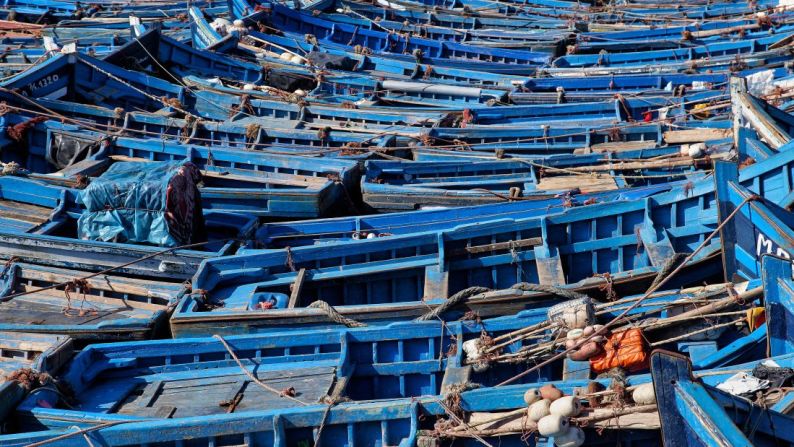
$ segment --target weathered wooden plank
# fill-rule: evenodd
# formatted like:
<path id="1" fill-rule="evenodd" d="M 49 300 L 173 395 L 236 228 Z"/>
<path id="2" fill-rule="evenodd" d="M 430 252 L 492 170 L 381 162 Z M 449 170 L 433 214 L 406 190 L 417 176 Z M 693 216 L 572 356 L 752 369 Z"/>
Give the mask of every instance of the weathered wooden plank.
<path id="1" fill-rule="evenodd" d="M 669 131 L 663 132 L 663 139 L 668 144 L 675 144 L 690 143 L 705 142 L 711 140 L 730 138 L 733 133 L 731 129 L 705 128 L 698 128 L 694 129 L 690 129 Z"/>
<path id="2" fill-rule="evenodd" d="M 551 176 L 543 177 L 537 186 L 537 190 L 570 190 L 577 189 L 583 193 L 588 193 L 618 189 L 615 179 L 607 175 L 596 176 L 592 175 L 572 175 L 566 176 Z"/>
<path id="3" fill-rule="evenodd" d="M 291 286 L 291 291 L 289 301 L 287 307 L 291 309 L 295 308 L 300 297 L 303 285 L 306 272 L 306 268 L 301 268 L 298 272 L 296 276 L 295 281 Z"/>

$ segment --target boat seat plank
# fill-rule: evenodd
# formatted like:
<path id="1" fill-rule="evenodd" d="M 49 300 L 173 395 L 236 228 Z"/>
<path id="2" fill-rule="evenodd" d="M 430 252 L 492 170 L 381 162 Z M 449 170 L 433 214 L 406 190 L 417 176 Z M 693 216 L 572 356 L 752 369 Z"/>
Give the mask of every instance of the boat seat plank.
<path id="1" fill-rule="evenodd" d="M 615 179 L 605 175 L 599 177 L 588 175 L 572 175 L 568 176 L 556 176 L 544 177 L 537 186 L 537 190 L 570 190 L 578 188 L 583 193 L 588 193 L 618 189 Z"/>

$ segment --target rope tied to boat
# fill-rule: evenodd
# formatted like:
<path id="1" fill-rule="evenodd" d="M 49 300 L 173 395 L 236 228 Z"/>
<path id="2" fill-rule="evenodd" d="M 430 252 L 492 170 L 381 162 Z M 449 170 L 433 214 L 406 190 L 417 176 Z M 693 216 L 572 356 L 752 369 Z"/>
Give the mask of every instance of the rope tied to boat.
<path id="1" fill-rule="evenodd" d="M 478 384 L 467 382 L 452 384 L 448 387 L 449 392 L 445 393 L 443 402 L 448 410 L 454 414 L 457 418 L 463 418 L 465 413 L 461 405 L 462 400 L 461 395 L 463 392 L 480 388 Z"/>
<path id="2" fill-rule="evenodd" d="M 5 132 L 9 138 L 16 142 L 20 143 L 24 141 L 26 137 L 28 131 L 36 125 L 36 124 L 41 123 L 47 120 L 47 118 L 43 116 L 38 116 L 22 122 L 5 128 Z"/>
<path id="3" fill-rule="evenodd" d="M 491 291 L 488 287 L 474 286 L 460 291 L 450 297 L 443 303 L 421 316 L 416 318 L 414 321 L 427 321 L 435 318 L 444 321 L 440 316 L 450 310 L 465 303 L 474 296 Z M 544 293 L 557 296 L 566 299 L 571 299 L 588 298 L 587 296 L 574 290 L 569 290 L 558 287 L 540 284 L 536 284 L 524 282 L 520 282 L 507 289 L 518 290 L 525 292 L 535 292 Z"/>
<path id="4" fill-rule="evenodd" d="M 246 148 L 250 145 L 254 145 L 256 142 L 258 136 L 261 129 L 260 125 L 256 123 L 249 123 L 245 128 Z"/>
<path id="5" fill-rule="evenodd" d="M 2 165 L 2 170 L 0 171 L 0 175 L 6 176 L 7 175 L 16 175 L 23 171 L 23 170 L 19 164 L 13 161 L 7 162 L 9 163 L 4 163 L 0 162 L 0 165 Z"/>
<path id="6" fill-rule="evenodd" d="M 430 311 L 421 316 L 416 318 L 415 321 L 425 321 L 438 318 L 448 311 L 466 302 L 472 297 L 492 290 L 488 288 L 479 286 L 474 286 L 460 291 L 451 296 L 440 305 L 434 308 Z"/>
<path id="7" fill-rule="evenodd" d="M 116 266 L 110 267 L 94 273 L 92 273 L 76 279 L 81 280 L 87 280 L 95 277 L 102 276 L 120 269 L 152 259 L 174 251 L 199 247 L 214 241 L 205 241 L 183 245 L 175 247 L 170 247 L 160 251 L 143 256 Z M 31 289 L 16 293 L 0 298 L 1 301 L 6 301 L 17 297 L 29 295 L 66 286 L 72 281 L 65 281 L 38 288 Z M 225 240 L 227 242 L 237 240 L 232 238 Z"/>
<path id="8" fill-rule="evenodd" d="M 605 58 L 609 53 L 604 49 L 602 49 L 598 54 L 598 58 L 595 65 L 600 66 L 605 65 Z"/>
<path id="9" fill-rule="evenodd" d="M 61 311 L 65 316 L 70 317 L 78 316 L 81 317 L 90 314 L 96 315 L 98 310 L 92 306 L 89 310 L 84 310 L 84 306 L 87 302 L 86 295 L 90 292 L 91 287 L 87 279 L 80 278 L 76 278 L 64 284 L 64 292 L 67 302 L 66 307 Z M 72 307 L 72 297 L 70 293 L 79 292 L 82 298 L 81 301 L 80 306 L 76 313 Z"/>
<path id="10" fill-rule="evenodd" d="M 427 65 L 423 72 L 422 79 L 425 80 L 429 80 L 432 76 L 434 72 L 433 66 L 429 65 Z"/>
<path id="11" fill-rule="evenodd" d="M 350 328 L 357 327 L 366 327 L 366 324 L 344 316 L 331 305 L 323 300 L 316 300 L 306 307 L 309 308 L 318 309 L 324 312 L 328 317 L 332 321 Z"/>
<path id="12" fill-rule="evenodd" d="M 308 406 L 309 404 L 295 397 L 296 394 L 293 387 L 291 392 L 284 390 L 279 390 L 270 386 L 263 382 L 245 367 L 227 341 L 221 336 L 215 333 L 212 337 L 220 341 L 220 342 L 245 375 L 254 383 L 266 390 L 271 392 L 279 396 L 291 400 L 304 406 Z"/>
<path id="13" fill-rule="evenodd" d="M 165 96 L 159 97 L 132 84 L 105 70 L 86 60 L 82 60 L 82 62 L 111 79 L 134 90 L 140 94 L 154 101 L 156 101 L 167 107 L 172 108 L 186 116 L 192 115 L 182 107 L 181 102 L 176 98 L 170 98 Z"/>
<path id="14" fill-rule="evenodd" d="M 667 259 L 665 263 L 659 271 L 649 287 L 648 290 L 655 288 L 659 282 L 663 280 L 669 273 L 683 261 L 687 256 L 683 253 L 674 253 L 671 257 Z"/>
<path id="15" fill-rule="evenodd" d="M 370 48 L 360 45 L 355 45 L 353 49 L 355 54 L 365 55 L 369 55 L 373 54 L 373 52 Z"/>
<path id="16" fill-rule="evenodd" d="M 31 368 L 21 368 L 10 373 L 5 376 L 5 381 L 11 381 L 15 382 L 26 391 L 29 392 L 35 389 L 46 386 L 54 385 L 54 380 L 48 373 L 37 371 Z"/>
<path id="17" fill-rule="evenodd" d="M 614 301 L 618 299 L 617 293 L 614 289 L 614 282 L 612 276 L 609 272 L 604 273 L 597 273 L 593 275 L 593 277 L 600 278 L 605 281 L 599 285 L 599 291 L 603 292 L 607 301 Z"/>
<path id="18" fill-rule="evenodd" d="M 339 380 L 334 387 L 332 393 L 321 398 L 321 402 L 328 404 L 323 414 L 322 419 L 314 439 L 314 445 L 319 445 L 319 441 L 328 417 L 332 408 L 340 402 L 350 401 L 350 399 L 342 396 L 346 388 L 350 378 L 351 377 L 346 375 L 339 378 Z"/>
<path id="19" fill-rule="evenodd" d="M 525 282 L 521 282 L 512 286 L 511 289 L 529 292 L 534 292 L 543 293 L 556 296 L 568 300 L 589 298 L 588 295 L 582 293 L 575 290 L 568 289 L 555 286 Z"/>
<path id="20" fill-rule="evenodd" d="M 239 97 L 239 104 L 232 105 L 229 109 L 228 117 L 232 118 L 239 113 L 242 113 L 250 115 L 256 114 L 250 101 L 250 95 L 244 94 Z"/>

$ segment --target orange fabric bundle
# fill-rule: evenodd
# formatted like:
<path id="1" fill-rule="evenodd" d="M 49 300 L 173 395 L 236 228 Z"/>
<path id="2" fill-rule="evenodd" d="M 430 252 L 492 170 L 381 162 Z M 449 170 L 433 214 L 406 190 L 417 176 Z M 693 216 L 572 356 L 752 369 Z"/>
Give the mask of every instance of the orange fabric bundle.
<path id="1" fill-rule="evenodd" d="M 590 358 L 591 369 L 597 373 L 605 372 L 616 367 L 620 367 L 632 372 L 647 368 L 649 356 L 645 341 L 641 329 L 631 329 L 620 332 L 610 335 L 604 345 L 604 352 Z"/>

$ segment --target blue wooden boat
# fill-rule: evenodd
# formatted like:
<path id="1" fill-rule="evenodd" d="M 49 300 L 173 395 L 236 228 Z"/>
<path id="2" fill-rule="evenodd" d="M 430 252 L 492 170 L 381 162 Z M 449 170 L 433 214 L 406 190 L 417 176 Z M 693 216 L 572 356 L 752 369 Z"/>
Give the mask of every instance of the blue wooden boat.
<path id="1" fill-rule="evenodd" d="M 374 80 L 368 76 L 335 74 L 331 73 L 322 76 L 316 86 L 306 93 L 305 101 L 314 104 L 332 104 L 336 103 L 348 108 L 367 108 L 375 106 L 407 106 L 437 108 L 456 108 L 489 104 L 507 100 L 507 91 L 503 90 L 459 87 L 454 88 L 446 85 L 412 81 Z M 227 94 L 237 95 L 244 94 L 258 99 L 281 100 L 280 96 L 267 91 L 245 89 L 245 85 L 237 83 L 203 79 L 192 76 L 183 77 L 183 82 L 193 88 Z M 288 70 L 283 71 L 298 76 L 315 76 L 298 70 Z"/>
<path id="2" fill-rule="evenodd" d="M 328 158 L 316 160 L 299 157 L 259 153 L 252 151 L 243 152 L 221 148 L 215 148 L 124 137 L 108 140 L 105 134 L 85 131 L 76 126 L 47 121 L 26 130 L 24 149 L 20 149 L 20 142 L 6 137 L 0 138 L 4 162 L 14 162 L 31 172 L 50 175 L 40 178 L 58 182 L 98 176 L 116 161 L 144 161 L 155 162 L 188 160 L 202 170 L 202 185 L 199 189 L 204 210 L 255 216 L 288 217 L 316 217 L 328 214 L 341 202 L 353 200 L 347 190 L 354 191 L 359 177 L 356 162 Z M 7 126 L 17 125 L 26 119 L 5 114 L 0 120 Z"/>
<path id="3" fill-rule="evenodd" d="M 442 396 L 427 396 L 410 399 L 398 399 L 379 402 L 341 403 L 331 407 L 327 405 L 297 406 L 292 408 L 266 411 L 260 410 L 245 412 L 170 419 L 155 419 L 117 415 L 104 415 L 41 407 L 17 413 L 16 417 L 25 417 L 23 427 L 39 431 L 0 436 L 0 447 L 19 447 L 42 441 L 55 446 L 83 446 L 87 440 L 109 446 L 146 445 L 158 443 L 162 445 L 177 445 L 188 440 L 197 446 L 214 445 L 220 442 L 240 442 L 255 446 L 284 446 L 320 442 L 337 445 L 349 445 L 363 442 L 378 447 L 423 445 L 427 442 L 437 442 L 446 445 L 465 443 L 466 439 L 456 435 L 455 423 L 445 426 L 452 429 L 432 430 L 435 422 L 449 419 L 449 407 Z M 507 412 L 527 409 L 523 397 L 529 385 L 510 385 L 501 387 L 496 398 L 492 388 L 465 390 L 456 394 L 463 420 L 480 421 L 503 417 Z M 612 430 L 608 427 L 598 433 L 587 431 L 588 445 L 615 445 L 617 441 L 629 446 L 658 445 L 658 431 L 637 429 Z M 755 362 L 693 373 L 707 386 L 715 386 L 740 371 L 750 371 L 759 363 Z M 523 443 L 522 416 L 516 419 L 516 428 L 494 432 L 470 429 L 486 442 Z M 568 380 L 552 383 L 568 395 L 587 387 L 589 380 Z M 651 382 L 651 375 L 637 375 L 626 378 L 625 386 L 632 387 Z M 776 363 L 784 367 L 792 366 L 792 354 L 772 357 Z M 529 438 L 529 446 L 547 445 L 555 441 L 550 437 Z M 598 379 L 604 387 L 609 386 L 609 379 Z"/>
<path id="4" fill-rule="evenodd" d="M 59 370 L 73 355 L 73 341 L 69 337 L 49 334 L 17 332 L 1 332 L 0 337 L 0 383 L 5 381 L 8 375 L 19 369 L 27 368 L 44 372 L 53 373 Z"/>
<path id="5" fill-rule="evenodd" d="M 8 105 L 15 105 L 20 113 L 32 118 L 41 115 L 36 111 L 48 109 L 56 113 L 53 118 L 65 115 L 71 117 L 70 123 L 83 126 L 104 129 L 133 137 L 153 138 L 187 144 L 261 151 L 278 155 L 303 154 L 315 157 L 335 157 L 344 156 L 355 157 L 378 151 L 395 145 L 395 137 L 391 135 L 377 136 L 332 130 L 321 133 L 306 129 L 270 129 L 255 123 L 235 122 L 216 122 L 190 118 L 183 119 L 142 112 L 124 112 L 120 110 L 58 100 L 36 99 L 35 101 L 0 93 Z M 384 149 L 399 155 L 401 151 Z M 52 112 L 45 112 L 46 117 Z"/>
<path id="6" fill-rule="evenodd" d="M 64 335 L 82 343 L 87 341 L 145 339 L 160 333 L 175 303 L 187 291 L 183 284 L 150 280 L 126 278 L 113 272 L 82 280 L 87 274 L 82 271 L 35 265 L 12 261 L 6 263 L 0 275 L 0 331 L 11 332 L 33 332 L 48 335 Z"/>
<path id="7" fill-rule="evenodd" d="M 350 50 L 353 46 L 358 45 L 376 52 L 383 52 L 404 60 L 414 60 L 419 63 L 442 64 L 452 67 L 510 74 L 532 74 L 537 66 L 547 63 L 549 58 L 548 54 L 521 51 L 479 47 L 449 42 L 440 42 L 419 38 L 403 38 L 393 34 L 360 28 L 352 25 L 335 23 L 278 5 L 274 5 L 268 18 L 270 26 L 282 31 L 302 36 L 306 34 L 311 34 L 324 45 Z M 506 68 L 504 64 L 510 64 L 512 68 Z M 403 54 L 413 52 L 414 55 Z"/>
<path id="8" fill-rule="evenodd" d="M 251 85 L 261 85 L 271 87 L 284 94 L 292 94 L 291 90 L 302 89 L 308 93 L 303 101 L 340 103 L 362 101 L 374 104 L 380 101 L 415 104 L 424 99 L 431 99 L 440 106 L 482 102 L 501 99 L 507 94 L 502 90 L 480 91 L 476 89 L 460 89 L 464 93 L 456 93 L 448 87 L 445 92 L 433 84 L 416 82 L 411 84 L 391 86 L 388 81 L 380 81 L 359 75 L 352 76 L 326 71 L 320 76 L 301 64 L 293 67 L 273 66 L 263 72 L 258 64 L 244 62 L 200 49 L 212 46 L 226 45 L 225 40 L 230 40 L 233 36 L 223 38 L 212 29 L 201 14 L 193 8 L 191 14 L 194 48 L 164 37 L 155 30 L 148 31 L 139 37 L 140 44 L 128 45 L 105 59 L 126 68 L 132 68 L 129 60 L 134 60 L 137 67 L 145 66 L 154 74 L 160 74 L 162 64 L 140 45 L 155 49 L 169 70 L 170 80 L 177 74 L 181 81 L 190 87 L 222 93 L 247 96 L 258 99 L 283 100 L 283 96 L 278 96 L 270 92 L 251 89 Z"/>
<path id="9" fill-rule="evenodd" d="M 431 23 L 438 26 L 461 30 L 488 29 L 511 30 L 520 31 L 524 30 L 547 29 L 552 30 L 569 28 L 567 21 L 563 19 L 532 17 L 517 15 L 510 17 L 489 14 L 485 11 L 481 12 L 472 10 L 467 14 L 462 14 L 460 10 L 449 10 L 417 8 L 387 8 L 350 0 L 344 0 L 336 3 L 351 10 L 357 15 L 361 15 L 376 20 L 383 20 L 387 19 L 417 24 Z"/>
<path id="10" fill-rule="evenodd" d="M 545 200 L 517 201 L 494 204 L 391 213 L 379 215 L 366 215 L 327 219 L 286 222 L 272 222 L 260 224 L 256 234 L 256 243 L 258 248 L 279 248 L 318 244 L 329 242 L 365 239 L 371 234 L 376 237 L 382 234 L 391 235 L 407 234 L 428 231 L 450 230 L 456 226 L 503 218 L 520 218 L 541 217 L 548 214 L 556 214 L 572 206 L 584 206 L 594 199 L 596 203 L 607 201 L 636 200 L 673 189 L 670 183 L 664 184 L 626 189 L 607 194 L 584 194 L 558 197 Z"/>
<path id="11" fill-rule="evenodd" d="M 484 127 L 448 128 L 435 127 L 424 132 L 413 150 L 416 161 L 442 159 L 446 156 L 468 156 L 495 158 L 527 158 L 536 159 L 551 156 L 628 151 L 653 150 L 666 142 L 665 136 L 672 136 L 671 130 L 687 130 L 679 128 L 674 129 L 665 125 L 632 123 L 628 125 L 603 127 L 595 126 L 547 128 L 541 125 L 534 128 L 501 126 Z M 706 135 L 706 140 L 717 140 L 730 137 L 729 122 L 719 120 L 711 122 L 695 122 L 691 124 L 691 130 L 698 129 L 699 135 L 694 140 L 689 132 L 680 143 L 690 143 L 704 142 L 702 135 Z M 569 122 L 574 126 L 576 122 Z M 672 141 L 668 144 L 676 144 Z"/>
<path id="12" fill-rule="evenodd" d="M 204 214 L 209 239 L 206 244 L 188 249 L 163 249 L 159 247 L 111 242 L 82 240 L 77 237 L 77 222 L 84 211 L 78 202 L 78 191 L 30 179 L 6 175 L 0 177 L 0 222 L 4 223 L 0 231 L 0 251 L 6 259 L 15 258 L 21 262 L 88 271 L 99 271 L 108 268 L 118 268 L 117 273 L 121 274 L 183 280 L 191 276 L 202 259 L 223 253 L 232 254 L 254 231 L 255 221 L 251 217 L 209 212 Z"/>
<path id="13" fill-rule="evenodd" d="M 620 163 L 631 160 L 643 160 L 658 157 L 663 159 L 673 157 L 695 144 L 703 143 L 701 154 L 720 154 L 725 152 L 732 143 L 729 137 L 731 132 L 724 121 L 692 122 L 693 127 L 643 126 L 631 126 L 619 127 L 617 135 L 613 132 L 611 136 L 604 131 L 592 128 L 575 128 L 582 133 L 565 135 L 563 129 L 547 129 L 546 136 L 549 145 L 540 146 L 544 139 L 542 132 L 527 132 L 528 136 L 532 135 L 528 141 L 503 138 L 506 144 L 512 143 L 523 150 L 517 151 L 501 150 L 487 143 L 483 149 L 474 139 L 475 146 L 468 148 L 463 144 L 453 146 L 440 145 L 436 148 L 420 146 L 413 147 L 413 159 L 418 162 L 431 161 L 443 162 L 521 160 L 539 167 L 548 166 L 552 172 L 554 167 L 573 166 L 586 166 L 609 162 Z M 552 144 L 563 146 L 560 153 L 554 153 Z M 623 179 L 616 177 L 617 184 L 624 185 Z"/>
<path id="14" fill-rule="evenodd" d="M 610 126 L 617 122 L 639 122 L 659 119 L 660 110 L 665 109 L 668 117 L 683 115 L 699 103 L 709 104 L 716 103 L 715 113 L 719 113 L 718 103 L 725 98 L 719 91 L 706 91 L 687 94 L 681 98 L 657 97 L 631 98 L 616 97 L 600 102 L 597 97 L 587 102 L 568 104 L 515 105 L 510 107 L 470 107 L 471 123 L 475 125 L 497 125 L 508 126 L 514 124 L 530 124 L 539 123 L 548 127 L 585 126 L 591 123 L 593 125 Z"/>
<path id="15" fill-rule="evenodd" d="M 5 232 L 10 232 L 41 234 L 45 234 L 53 231 L 59 226 L 58 221 L 61 216 L 70 214 L 77 215 L 80 211 L 77 202 L 77 191 L 46 185 L 41 182 L 26 180 L 11 176 L 3 176 L 0 180 L 0 224 Z"/>
<path id="16" fill-rule="evenodd" d="M 771 19 L 766 24 L 754 19 L 712 20 L 700 23 L 676 26 L 645 27 L 638 30 L 629 30 L 598 32 L 584 32 L 577 35 L 577 52 L 597 52 L 603 49 L 638 51 L 635 48 L 644 49 L 643 45 L 655 45 L 656 49 L 669 48 L 675 48 L 675 44 L 693 45 L 699 42 L 743 38 L 752 38 L 754 33 L 780 34 L 779 29 L 786 27 L 791 18 L 791 14 L 784 11 L 773 12 L 767 16 Z M 638 43 L 638 47 L 629 47 L 630 42 Z"/>
<path id="17" fill-rule="evenodd" d="M 727 87 L 730 76 L 726 73 L 705 73 L 703 74 L 649 74 L 540 78 L 530 79 L 517 86 L 515 91 L 510 94 L 510 100 L 515 104 L 540 103 L 591 102 L 598 97 L 607 100 L 616 94 L 621 94 L 628 97 L 645 96 L 679 96 L 683 92 L 692 92 L 700 90 L 719 90 Z M 774 69 L 774 78 L 786 77 L 786 69 Z M 743 76 L 759 71 L 757 70 L 749 70 L 738 73 Z"/>
<path id="18" fill-rule="evenodd" d="M 623 174 L 619 164 L 612 165 L 610 159 L 605 159 L 614 170 L 608 170 L 598 164 L 586 165 L 586 161 L 577 158 L 592 159 L 596 157 L 580 156 L 570 156 L 572 163 L 567 165 L 561 160 L 543 160 L 538 162 L 518 160 L 479 161 L 419 162 L 370 160 L 365 163 L 365 174 L 361 180 L 361 192 L 365 204 L 381 212 L 420 209 L 426 207 L 471 205 L 512 200 L 540 200 L 566 195 L 593 194 L 588 198 L 579 200 L 592 202 L 608 200 L 609 192 L 625 187 L 645 186 L 649 184 L 700 178 L 702 173 L 698 173 L 695 162 L 665 168 L 663 161 L 655 166 L 653 162 L 648 162 L 647 169 L 641 168 L 629 171 L 629 178 L 621 180 Z M 576 176 L 577 171 L 590 173 Z M 681 150 L 677 150 L 673 153 L 678 156 Z M 635 167 L 641 166 L 645 163 L 639 162 Z M 635 178 L 646 176 L 646 180 Z M 576 162 L 584 163 L 578 167 Z"/>
<path id="19" fill-rule="evenodd" d="M 66 403 L 62 394 L 41 388 L 18 408 L 17 426 L 56 425 L 65 418 L 93 413 L 97 416 L 177 418 L 273 408 L 316 404 L 325 396 L 343 397 L 355 401 L 409 398 L 442 394 L 456 384 L 477 382 L 484 387 L 495 385 L 525 369 L 518 365 L 495 358 L 484 368 L 472 367 L 479 362 L 466 346 L 484 334 L 495 339 L 528 328 L 543 326 L 548 309 L 540 308 L 513 316 L 481 321 L 460 321 L 445 325 L 437 321 L 395 323 L 386 327 L 343 329 L 232 337 L 226 339 L 208 338 L 91 345 L 78 354 L 62 376 L 59 386 L 74 390 L 75 398 Z M 654 295 L 631 315 L 654 316 L 697 302 L 696 308 L 721 301 L 730 296 L 725 286 Z M 715 349 L 708 358 L 734 363 L 764 356 L 765 326 L 754 330 L 750 338 L 727 333 L 725 349 Z M 566 369 L 559 362 L 520 379 L 523 383 L 545 382 L 562 378 L 581 381 L 590 378 L 589 366 L 570 363 Z M 510 357 L 554 336 L 550 333 L 539 342 L 531 339 L 511 343 L 499 354 Z M 33 423 L 25 420 L 40 408 L 64 408 L 65 403 L 70 404 L 57 420 L 46 421 L 42 413 Z M 609 320 L 624 309 L 620 301 L 600 308 L 601 318 Z M 256 388 L 240 369 L 248 370 L 271 387 L 270 391 Z M 273 392 L 293 384 L 298 402 L 285 399 Z M 185 394 L 199 388 L 204 398 L 199 404 Z M 649 330 L 649 341 L 667 337 Z M 682 339 L 678 346 L 687 346 L 687 339 Z M 206 405 L 212 399 L 217 399 L 217 405 Z M 238 365 L 231 354 L 242 360 Z M 677 324 L 691 324 L 683 319 Z"/>
<path id="20" fill-rule="evenodd" d="M 740 58 L 746 55 L 753 55 L 766 52 L 774 52 L 775 48 L 786 45 L 791 38 L 793 34 L 774 35 L 774 36 L 738 42 L 710 43 L 705 45 L 682 49 L 631 52 L 612 54 L 580 55 L 563 56 L 554 60 L 553 66 L 571 68 L 579 67 L 610 66 L 664 65 L 668 63 L 679 64 L 683 61 L 691 61 L 697 64 L 702 59 L 708 59 L 710 64 L 721 59 L 730 62 L 731 59 Z"/>
<path id="21" fill-rule="evenodd" d="M 260 66 L 237 59 L 230 58 L 216 53 L 192 47 L 166 35 L 160 30 L 156 28 L 145 28 L 140 34 L 136 33 L 135 39 L 112 53 L 103 58 L 104 61 L 129 70 L 145 70 L 170 82 L 178 81 L 172 73 L 183 74 L 196 74 L 207 77 L 220 77 L 226 79 L 233 79 L 239 82 L 259 84 L 263 82 L 266 76 Z M 163 74 L 163 66 L 169 71 Z"/>
<path id="22" fill-rule="evenodd" d="M 188 440 L 196 445 L 206 446 L 215 444 L 219 441 L 243 442 L 255 447 L 299 445 L 313 442 L 319 436 L 324 444 L 347 445 L 363 443 L 378 447 L 392 446 L 411 447 L 424 438 L 433 439 L 431 423 L 445 414 L 439 398 L 431 397 L 414 401 L 399 400 L 383 402 L 343 403 L 330 409 L 325 405 L 321 405 L 266 411 L 256 411 L 175 419 L 151 419 L 112 417 L 94 417 L 90 414 L 76 415 L 61 420 L 76 427 L 88 427 L 97 423 L 106 422 L 110 425 L 89 430 L 88 439 L 95 444 L 99 439 L 108 446 L 163 444 L 177 445 Z M 501 393 L 502 399 L 493 399 L 478 389 L 461 393 L 461 404 L 471 413 L 497 413 L 523 407 L 523 395 L 527 386 L 504 387 Z M 39 431 L 0 436 L 0 447 L 18 447 L 41 441 L 60 447 L 85 445 L 86 438 L 68 434 L 79 432 L 74 428 L 59 426 L 49 430 L 44 424 L 39 424 Z M 647 445 L 659 435 L 653 431 L 641 430 L 637 433 L 628 432 L 619 437 L 625 442 L 627 438 L 638 441 L 627 445 Z M 593 445 L 614 445 L 618 435 L 609 431 L 593 441 Z M 520 441 L 520 433 L 494 437 L 485 435 L 482 439 L 495 442 L 512 440 Z M 585 381 L 556 383 L 564 392 L 573 393 L 575 386 L 586 387 Z M 35 409 L 36 417 L 46 421 L 49 412 L 45 409 Z M 63 418 L 64 410 L 51 410 Z M 538 442 L 545 443 L 547 439 L 542 437 Z"/>
<path id="23" fill-rule="evenodd" d="M 663 351 L 657 351 L 652 355 L 653 375 L 661 423 L 662 439 L 665 445 L 718 446 L 768 446 L 791 445 L 794 441 L 790 427 L 794 426 L 794 418 L 786 414 L 791 403 L 788 396 L 772 408 L 758 405 L 746 398 L 733 395 L 695 378 L 686 359 Z"/>
<path id="24" fill-rule="evenodd" d="M 188 3 L 178 2 L 112 3 L 97 2 L 84 6 L 78 3 L 68 2 L 33 0 L 9 0 L 3 2 L 0 12 L 3 17 L 9 20 L 17 20 L 23 22 L 47 24 L 57 23 L 63 20 L 77 20 L 90 17 L 127 17 L 131 15 L 139 17 L 169 17 L 175 17 L 187 7 Z M 210 1 L 199 1 L 191 4 L 212 10 L 216 8 L 218 13 L 225 9 L 224 2 L 216 2 Z"/>
<path id="25" fill-rule="evenodd" d="M 312 300 L 322 300 L 362 320 L 387 318 L 398 310 L 414 312 L 469 287 L 505 288 L 522 281 L 571 287 L 595 292 L 605 279 L 597 275 L 608 271 L 615 287 L 635 288 L 640 280 L 656 275 L 674 253 L 688 253 L 715 228 L 717 219 L 713 184 L 707 180 L 693 183 L 692 187 L 660 194 L 646 199 L 575 208 L 539 219 L 506 219 L 459 226 L 449 230 L 380 237 L 372 239 L 249 253 L 206 261 L 194 279 L 193 288 L 204 292 L 183 299 L 172 318 L 172 327 L 175 334 L 192 325 L 221 330 L 231 322 L 246 322 L 252 330 L 261 330 L 265 324 L 278 324 L 279 314 L 292 315 L 298 310 L 322 318 L 320 311 L 299 309 L 309 303 L 295 299 L 294 309 L 272 309 L 264 313 L 223 309 L 214 306 L 228 300 L 247 303 L 254 298 L 282 294 L 284 304 L 297 287 L 299 296 L 310 296 Z M 794 156 L 782 153 L 746 168 L 740 174 L 741 183 L 773 200 L 788 202 L 788 187 L 778 187 Z M 718 243 L 700 253 L 699 275 L 707 276 L 710 255 L 719 251 Z M 494 309 L 484 306 L 476 309 L 484 315 Z M 761 176 L 770 182 L 755 183 Z M 335 257 L 327 257 L 331 246 Z"/>
<path id="26" fill-rule="evenodd" d="M 337 23 L 353 25 L 359 28 L 385 32 L 401 33 L 430 40 L 456 42 L 490 48 L 506 48 L 537 52 L 545 52 L 552 53 L 562 46 L 565 40 L 570 36 L 569 32 L 563 30 L 556 32 L 549 30 L 529 30 L 517 31 L 486 29 L 462 31 L 430 24 L 415 25 L 401 21 L 385 20 L 374 21 L 369 18 L 341 13 L 332 13 L 323 15 L 324 19 Z"/>
<path id="27" fill-rule="evenodd" d="M 294 53 L 320 56 L 326 54 L 342 57 L 354 62 L 353 71 L 366 73 L 376 77 L 384 75 L 400 79 L 408 79 L 425 80 L 454 85 L 467 84 L 471 86 L 495 86 L 510 87 L 515 84 L 520 84 L 526 81 L 525 77 L 510 74 L 492 73 L 455 67 L 450 67 L 445 64 L 435 65 L 426 62 L 418 65 L 414 60 L 395 59 L 381 53 L 373 54 L 358 54 L 352 49 L 343 49 L 323 46 L 319 47 L 294 37 L 279 36 L 250 31 L 247 36 L 257 50 L 248 50 L 245 54 L 265 62 L 285 65 L 285 61 L 275 58 L 276 54 L 281 54 L 285 49 Z"/>
<path id="28" fill-rule="evenodd" d="M 794 252 L 794 241 L 792 241 L 791 232 L 794 227 L 794 215 L 787 210 L 788 206 L 784 203 L 778 203 L 758 196 L 735 182 L 735 174 L 731 166 L 718 166 L 719 179 L 718 186 L 720 218 L 725 222 L 722 238 L 724 249 L 726 278 L 736 276 L 749 279 L 760 278 L 762 274 L 761 261 L 764 256 L 769 255 L 790 258 L 790 254 Z M 729 220 L 727 218 L 731 213 L 735 213 L 735 217 Z"/>
<path id="29" fill-rule="evenodd" d="M 108 63 L 81 54 L 69 55 L 60 54 L 13 78 L 2 83 L 6 89 L 19 88 L 27 97 L 52 99 L 67 98 L 73 99 L 84 98 L 86 102 L 113 109 L 136 110 L 155 112 L 162 110 L 166 113 L 190 114 L 188 109 L 195 110 L 196 116 L 218 120 L 247 118 L 250 122 L 244 124 L 277 125 L 282 128 L 311 126 L 322 129 L 329 126 L 368 126 L 374 129 L 382 127 L 412 125 L 427 126 L 443 118 L 446 114 L 442 112 L 429 112 L 361 111 L 328 106 L 304 107 L 277 101 L 251 100 L 242 104 L 239 97 L 203 91 L 192 92 L 185 87 L 143 74 L 122 69 Z"/>

